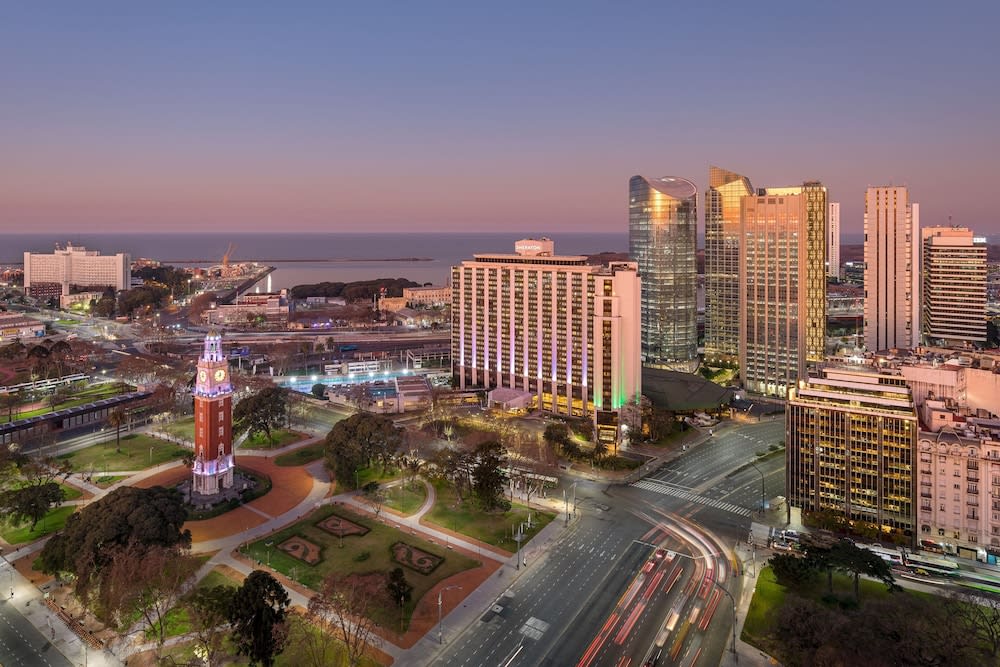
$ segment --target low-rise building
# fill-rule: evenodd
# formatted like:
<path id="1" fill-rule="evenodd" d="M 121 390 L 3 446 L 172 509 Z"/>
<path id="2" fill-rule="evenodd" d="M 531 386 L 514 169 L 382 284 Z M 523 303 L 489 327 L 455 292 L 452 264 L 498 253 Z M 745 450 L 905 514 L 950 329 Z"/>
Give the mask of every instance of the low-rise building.
<path id="1" fill-rule="evenodd" d="M 41 338 L 45 336 L 46 330 L 45 323 L 22 315 L 18 313 L 5 313 L 0 313 L 0 345 L 18 340 L 24 342 L 32 338 Z"/>
<path id="2" fill-rule="evenodd" d="M 402 297 L 406 305 L 413 308 L 424 307 L 438 307 L 450 305 L 452 291 L 450 286 L 421 286 L 423 287 L 403 288 Z"/>
<path id="3" fill-rule="evenodd" d="M 256 323 L 263 323 L 284 328 L 288 326 L 290 312 L 287 291 L 283 289 L 279 292 L 242 294 L 238 296 L 235 304 L 218 305 L 203 312 L 202 316 L 206 323 L 212 325 L 246 325 Z"/>

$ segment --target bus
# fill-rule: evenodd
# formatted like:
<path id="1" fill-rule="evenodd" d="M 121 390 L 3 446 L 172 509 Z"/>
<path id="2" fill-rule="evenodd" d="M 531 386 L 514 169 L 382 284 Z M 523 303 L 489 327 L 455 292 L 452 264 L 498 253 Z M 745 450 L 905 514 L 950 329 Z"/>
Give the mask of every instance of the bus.
<path id="1" fill-rule="evenodd" d="M 894 566 L 900 566 L 904 565 L 902 553 L 894 549 L 888 549 L 880 546 L 858 543 L 856 547 L 870 551 L 889 563 Z"/>
<path id="2" fill-rule="evenodd" d="M 955 562 L 938 556 L 934 556 L 923 554 L 912 554 L 908 553 L 905 557 L 905 561 L 908 568 L 912 571 L 919 574 L 930 574 L 948 576 L 959 576 L 959 565 Z"/>

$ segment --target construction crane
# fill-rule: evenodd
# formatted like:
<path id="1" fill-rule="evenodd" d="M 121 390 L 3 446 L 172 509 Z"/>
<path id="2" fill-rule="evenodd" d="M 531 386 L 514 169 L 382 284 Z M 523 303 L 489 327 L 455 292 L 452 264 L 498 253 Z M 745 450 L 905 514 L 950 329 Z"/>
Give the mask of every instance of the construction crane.
<path id="1" fill-rule="evenodd" d="M 227 250 L 222 258 L 222 265 L 224 273 L 228 269 L 230 256 L 234 248 L 234 244 L 230 242 Z"/>

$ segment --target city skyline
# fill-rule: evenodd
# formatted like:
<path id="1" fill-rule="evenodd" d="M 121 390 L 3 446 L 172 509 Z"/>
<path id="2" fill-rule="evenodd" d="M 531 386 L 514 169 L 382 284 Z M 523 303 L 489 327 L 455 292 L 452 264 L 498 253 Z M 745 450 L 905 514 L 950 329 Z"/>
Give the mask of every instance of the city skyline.
<path id="1" fill-rule="evenodd" d="M 841 204 L 844 235 L 860 233 L 866 185 L 906 184 L 922 203 L 925 224 L 960 224 L 987 235 L 1000 233 L 985 200 L 961 194 L 987 188 L 999 142 L 992 125 L 1000 97 L 986 86 L 998 51 L 987 31 L 999 10 L 984 4 L 973 23 L 957 12 L 944 15 L 908 5 L 814 7 L 771 4 L 740 15 L 696 7 L 594 8 L 424 7 L 384 14 L 371 7 L 283 8 L 110 5 L 104 13 L 66 4 L 59 12 L 17 7 L 6 12 L 0 53 L 7 63 L 0 135 L 7 157 L 0 169 L 0 216 L 4 231 L 60 232 L 251 231 L 487 231 L 497 228 L 547 232 L 627 230 L 623 183 L 631 174 L 689 174 L 703 193 L 707 166 L 717 163 L 766 183 L 820 179 Z M 552 197 L 552 177 L 572 184 L 572 197 Z M 675 87 L 650 83 L 650 74 L 686 82 L 679 97 Z M 664 39 L 664 26 L 685 26 Z"/>

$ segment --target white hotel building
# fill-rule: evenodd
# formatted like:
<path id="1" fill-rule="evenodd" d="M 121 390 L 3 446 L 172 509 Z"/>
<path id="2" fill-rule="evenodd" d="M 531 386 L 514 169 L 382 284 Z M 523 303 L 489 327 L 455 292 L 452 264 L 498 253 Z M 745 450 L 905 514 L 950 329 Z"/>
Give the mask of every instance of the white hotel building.
<path id="1" fill-rule="evenodd" d="M 58 289 L 62 295 L 69 295 L 71 285 L 81 288 L 94 287 L 111 287 L 117 291 L 129 289 L 131 280 L 131 261 L 128 253 L 101 256 L 99 251 L 89 250 L 85 247 L 68 244 L 66 248 L 58 248 L 51 254 L 24 252 L 24 286 L 27 294 L 34 295 L 44 292 L 49 294 Z"/>
<path id="2" fill-rule="evenodd" d="M 604 267 L 588 264 L 585 256 L 555 256 L 553 241 L 544 238 L 517 240 L 514 254 L 479 254 L 452 269 L 452 370 L 459 388 L 506 388 L 531 397 L 535 407 L 561 414 L 593 417 L 600 427 L 616 424 L 615 412 L 628 400 L 641 394 L 640 328 L 640 280 L 635 262 L 613 262 Z"/>

